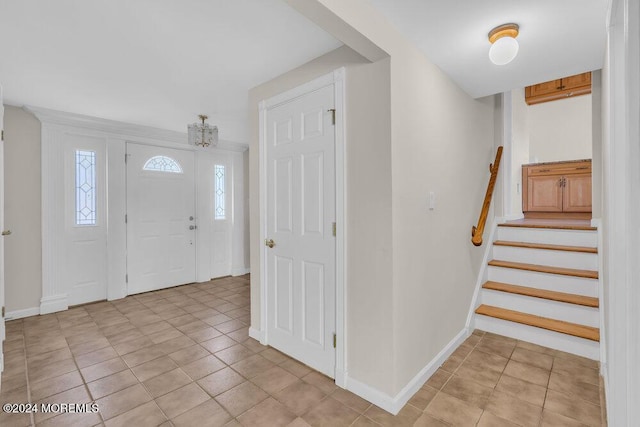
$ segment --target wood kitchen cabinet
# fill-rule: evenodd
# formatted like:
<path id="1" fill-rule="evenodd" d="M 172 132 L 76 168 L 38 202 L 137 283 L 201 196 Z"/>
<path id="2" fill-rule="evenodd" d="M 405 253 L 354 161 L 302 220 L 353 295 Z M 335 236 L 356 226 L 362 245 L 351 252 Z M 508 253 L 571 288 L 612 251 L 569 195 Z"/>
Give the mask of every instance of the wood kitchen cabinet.
<path id="1" fill-rule="evenodd" d="M 564 78 L 541 83 L 535 85 L 529 86 L 525 88 L 525 101 L 529 105 L 577 96 L 591 93 L 591 72 L 581 74 L 570 76 Z"/>
<path id="2" fill-rule="evenodd" d="M 592 193 L 591 160 L 580 160 L 576 161 L 543 163 L 523 165 L 522 170 L 523 200 L 523 210 L 525 217 L 572 218 L 590 218 L 592 207 Z"/>

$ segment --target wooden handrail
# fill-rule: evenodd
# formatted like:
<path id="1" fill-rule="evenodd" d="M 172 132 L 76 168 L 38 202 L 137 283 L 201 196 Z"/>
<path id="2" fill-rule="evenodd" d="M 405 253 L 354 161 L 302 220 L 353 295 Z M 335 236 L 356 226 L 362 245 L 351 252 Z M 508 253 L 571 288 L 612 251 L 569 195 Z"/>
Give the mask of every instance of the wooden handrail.
<path id="1" fill-rule="evenodd" d="M 488 214 L 499 169 L 503 148 L 502 146 L 498 146 L 494 163 L 489 166 L 491 174 L 480 215 L 477 226 L 472 226 L 472 243 L 476 246 L 480 246 L 482 243 L 482 239 L 486 221 Z"/>

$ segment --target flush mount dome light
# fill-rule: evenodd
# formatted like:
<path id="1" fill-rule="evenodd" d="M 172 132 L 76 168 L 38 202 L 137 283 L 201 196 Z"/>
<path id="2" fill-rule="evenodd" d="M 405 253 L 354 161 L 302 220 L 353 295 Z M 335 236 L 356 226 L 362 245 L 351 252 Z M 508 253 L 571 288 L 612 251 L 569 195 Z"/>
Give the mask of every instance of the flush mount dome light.
<path id="1" fill-rule="evenodd" d="M 516 39 L 519 33 L 519 25 L 511 23 L 507 24 L 501 25 L 491 30 L 488 35 L 489 40 L 492 44 L 489 53 L 489 57 L 492 62 L 497 65 L 504 65 L 512 61 L 516 56 L 519 49 L 519 45 Z"/>

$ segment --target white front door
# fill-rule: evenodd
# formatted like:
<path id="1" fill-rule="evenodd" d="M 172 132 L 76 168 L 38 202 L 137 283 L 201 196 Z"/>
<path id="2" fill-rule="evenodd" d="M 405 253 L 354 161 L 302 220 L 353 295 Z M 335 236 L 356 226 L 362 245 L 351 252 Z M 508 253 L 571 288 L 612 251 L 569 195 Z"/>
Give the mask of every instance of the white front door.
<path id="1" fill-rule="evenodd" d="M 266 246 L 267 322 L 267 343 L 331 377 L 335 376 L 335 351 L 333 340 L 335 329 L 335 276 L 336 249 L 333 225 L 336 219 L 335 202 L 335 131 L 330 110 L 334 108 L 334 86 L 330 85 L 267 110 L 265 120 L 267 191 L 266 235 L 265 245 L 273 239 L 273 247 Z"/>
<path id="2" fill-rule="evenodd" d="M 144 292 L 194 282 L 196 278 L 195 227 L 195 202 L 194 153 L 191 151 L 128 143 L 127 148 L 127 256 L 128 294 Z"/>

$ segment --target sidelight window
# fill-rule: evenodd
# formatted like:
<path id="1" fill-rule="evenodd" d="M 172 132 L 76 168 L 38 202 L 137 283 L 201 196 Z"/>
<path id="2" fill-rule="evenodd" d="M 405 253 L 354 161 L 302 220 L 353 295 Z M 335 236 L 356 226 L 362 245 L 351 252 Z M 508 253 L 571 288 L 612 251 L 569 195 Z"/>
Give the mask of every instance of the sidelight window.
<path id="1" fill-rule="evenodd" d="M 214 220 L 226 220 L 225 192 L 226 167 L 223 165 L 214 165 Z"/>
<path id="2" fill-rule="evenodd" d="M 96 151 L 76 150 L 75 164 L 76 164 L 76 225 L 89 226 L 96 226 Z"/>

